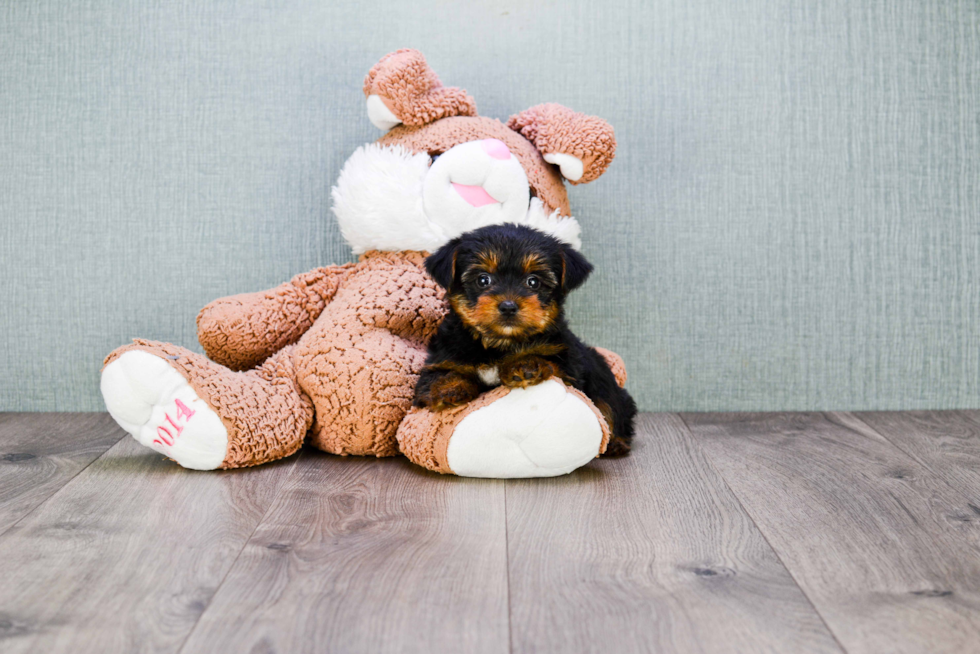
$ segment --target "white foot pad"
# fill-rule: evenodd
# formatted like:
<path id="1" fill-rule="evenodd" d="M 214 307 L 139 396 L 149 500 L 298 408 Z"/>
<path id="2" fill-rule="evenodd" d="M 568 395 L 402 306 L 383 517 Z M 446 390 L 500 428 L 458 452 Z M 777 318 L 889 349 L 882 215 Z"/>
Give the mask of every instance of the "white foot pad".
<path id="1" fill-rule="evenodd" d="M 602 431 L 598 420 L 590 407 L 555 379 L 524 389 L 513 389 L 505 396 L 465 417 L 457 426 L 447 448 L 447 462 L 456 475 L 471 477 L 510 478 L 547 477 L 566 474 L 584 465 L 597 456 L 602 441 Z"/>
<path id="2" fill-rule="evenodd" d="M 228 444 L 227 431 L 218 415 L 193 390 L 187 380 L 162 358 L 141 350 L 131 350 L 124 353 L 106 367 L 102 372 L 101 389 L 108 411 L 116 422 L 142 444 L 173 459 L 184 468 L 208 470 L 217 468 L 225 458 Z"/>

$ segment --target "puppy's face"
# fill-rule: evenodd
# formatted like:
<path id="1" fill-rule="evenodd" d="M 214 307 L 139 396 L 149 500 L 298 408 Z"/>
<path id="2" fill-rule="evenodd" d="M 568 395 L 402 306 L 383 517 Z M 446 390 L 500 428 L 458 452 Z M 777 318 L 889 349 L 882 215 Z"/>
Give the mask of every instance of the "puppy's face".
<path id="1" fill-rule="evenodd" d="M 504 347 L 548 330 L 560 313 L 565 294 L 583 281 L 591 267 L 579 254 L 555 239 L 529 228 L 504 225 L 484 228 L 467 234 L 452 242 L 427 260 L 427 267 L 435 279 L 447 289 L 451 305 L 466 326 L 481 337 L 486 345 Z"/>
<path id="2" fill-rule="evenodd" d="M 560 272 L 545 252 L 530 250 L 521 255 L 487 245 L 463 256 L 459 283 L 449 295 L 451 304 L 466 325 L 482 336 L 497 340 L 520 340 L 543 331 L 551 326 L 560 309 L 561 295 L 557 292 Z"/>

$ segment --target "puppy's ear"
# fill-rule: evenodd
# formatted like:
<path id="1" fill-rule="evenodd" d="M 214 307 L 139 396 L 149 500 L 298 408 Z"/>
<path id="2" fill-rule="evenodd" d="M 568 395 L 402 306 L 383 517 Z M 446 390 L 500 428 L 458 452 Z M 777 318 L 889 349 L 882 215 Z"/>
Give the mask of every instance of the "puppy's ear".
<path id="1" fill-rule="evenodd" d="M 456 265 L 460 238 L 456 238 L 447 243 L 425 259 L 425 267 L 430 276 L 441 286 L 447 290 L 451 290 L 456 274 Z"/>
<path id="2" fill-rule="evenodd" d="M 566 245 L 562 247 L 561 254 L 562 261 L 561 282 L 563 291 L 568 292 L 573 290 L 585 282 L 587 278 L 594 268 L 579 252 Z"/>

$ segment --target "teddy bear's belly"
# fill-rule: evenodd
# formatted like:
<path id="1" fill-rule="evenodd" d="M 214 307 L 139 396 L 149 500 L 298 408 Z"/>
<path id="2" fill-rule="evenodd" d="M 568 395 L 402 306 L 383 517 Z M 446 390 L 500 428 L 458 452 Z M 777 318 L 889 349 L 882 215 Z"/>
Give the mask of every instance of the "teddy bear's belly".
<path id="1" fill-rule="evenodd" d="M 398 453 L 395 435 L 398 426 L 411 405 L 416 380 L 425 360 L 425 351 L 422 346 L 384 329 L 346 320 L 337 321 L 335 315 L 322 315 L 297 345 L 294 359 L 297 370 L 297 382 L 314 405 L 314 421 L 310 441 L 315 447 L 336 454 L 390 456 Z"/>

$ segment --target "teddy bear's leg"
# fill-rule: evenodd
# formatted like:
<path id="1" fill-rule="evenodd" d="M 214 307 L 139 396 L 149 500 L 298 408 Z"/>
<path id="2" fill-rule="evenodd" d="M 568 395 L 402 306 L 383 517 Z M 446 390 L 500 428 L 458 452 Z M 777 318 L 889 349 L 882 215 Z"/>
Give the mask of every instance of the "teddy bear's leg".
<path id="1" fill-rule="evenodd" d="M 297 359 L 300 363 L 299 378 L 305 391 L 315 404 L 316 423 L 310 437 L 310 444 L 325 451 L 342 455 L 394 456 L 399 453 L 395 432 L 411 405 L 416 380 L 427 355 L 423 346 L 381 328 L 368 328 L 351 336 L 350 328 L 338 328 L 333 337 L 323 339 L 343 345 L 324 350 L 317 341 L 303 341 L 297 347 L 311 347 L 308 355 L 302 348 Z"/>
<path id="2" fill-rule="evenodd" d="M 164 343 L 138 340 L 131 345 L 117 349 L 107 357 L 102 373 L 101 388 L 108 410 L 115 420 L 140 443 L 173 459 L 183 467 L 195 469 L 234 468 L 255 465 L 287 456 L 299 448 L 312 421 L 312 404 L 296 383 L 290 348 L 281 350 L 256 369 L 238 373 L 184 348 Z"/>
<path id="3" fill-rule="evenodd" d="M 609 429 L 601 413 L 585 395 L 554 378 L 534 386 L 522 389 L 496 388 L 466 405 L 438 413 L 414 407 L 401 423 L 397 436 L 401 451 L 415 463 L 438 472 L 474 477 L 511 478 L 546 477 L 566 474 L 584 465 L 604 451 L 609 438 Z"/>

